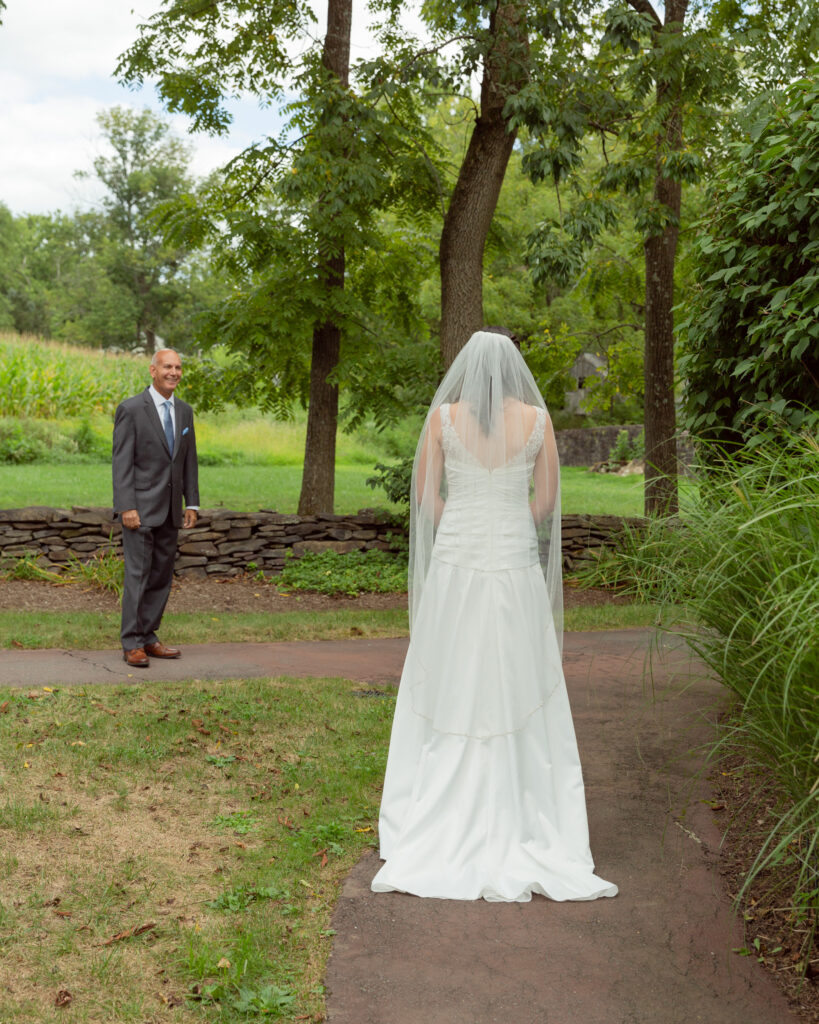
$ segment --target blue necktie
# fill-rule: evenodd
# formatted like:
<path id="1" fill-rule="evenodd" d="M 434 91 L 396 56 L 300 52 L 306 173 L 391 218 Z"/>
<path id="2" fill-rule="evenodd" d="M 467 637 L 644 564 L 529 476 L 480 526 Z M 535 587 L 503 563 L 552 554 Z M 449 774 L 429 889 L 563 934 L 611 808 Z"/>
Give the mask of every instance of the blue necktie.
<path id="1" fill-rule="evenodd" d="M 174 445 L 174 434 L 173 425 L 171 417 L 171 401 L 164 401 L 164 417 L 163 426 L 170 454 L 173 455 Z"/>

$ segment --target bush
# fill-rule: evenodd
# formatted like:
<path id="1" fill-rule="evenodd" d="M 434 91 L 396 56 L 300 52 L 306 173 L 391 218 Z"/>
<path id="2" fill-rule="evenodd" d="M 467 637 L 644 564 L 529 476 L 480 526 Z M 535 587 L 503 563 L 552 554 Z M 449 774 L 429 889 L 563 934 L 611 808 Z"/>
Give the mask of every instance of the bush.
<path id="1" fill-rule="evenodd" d="M 404 556 L 376 550 L 341 553 L 333 551 L 309 552 L 297 559 L 292 556 L 275 582 L 280 588 L 308 590 L 326 594 L 343 594 L 353 596 L 362 592 L 405 592 L 407 588 L 407 562 Z"/>
<path id="2" fill-rule="evenodd" d="M 15 464 L 33 463 L 44 459 L 48 450 L 41 437 L 37 437 L 37 432 L 25 428 L 21 423 L 0 423 L 0 463 Z"/>
<path id="3" fill-rule="evenodd" d="M 104 437 L 96 432 L 88 420 L 83 420 L 76 428 L 69 423 L 33 419 L 0 418 L 0 464 L 19 464 L 45 462 L 52 464 L 107 461 L 111 456 L 110 436 Z"/>
<path id="4" fill-rule="evenodd" d="M 686 425 L 693 434 L 706 435 L 734 445 L 760 442 L 773 437 L 772 420 L 783 421 L 792 431 L 819 426 L 816 396 L 819 379 L 819 287 L 816 195 L 819 190 L 819 118 L 819 79 L 792 83 L 785 95 L 752 130 L 751 138 L 734 146 L 733 160 L 726 161 L 710 197 L 709 213 L 695 247 L 698 280 L 692 296 L 685 297 L 686 320 L 679 325 L 683 351 L 679 369 L 685 383 L 684 406 Z"/>
<path id="5" fill-rule="evenodd" d="M 375 475 L 366 479 L 366 485 L 374 489 L 381 488 L 385 491 L 388 500 L 400 506 L 401 511 L 396 514 L 396 518 L 405 526 L 409 524 L 409 513 L 411 481 L 414 456 L 409 456 L 392 465 L 378 463 L 374 465 Z"/>

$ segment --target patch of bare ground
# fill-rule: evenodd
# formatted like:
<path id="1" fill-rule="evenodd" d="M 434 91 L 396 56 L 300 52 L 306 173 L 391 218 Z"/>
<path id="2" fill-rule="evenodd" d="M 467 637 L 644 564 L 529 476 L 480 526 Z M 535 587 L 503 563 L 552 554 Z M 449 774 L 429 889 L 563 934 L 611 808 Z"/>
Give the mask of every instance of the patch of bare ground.
<path id="1" fill-rule="evenodd" d="M 167 609 L 171 613 L 224 612 L 263 612 L 274 613 L 350 609 L 373 610 L 406 608 L 407 596 L 401 593 L 376 594 L 367 592 L 356 597 L 326 595 L 304 591 L 281 591 L 273 584 L 244 577 L 227 579 L 186 579 L 174 583 Z M 78 583 L 55 584 L 45 581 L 27 581 L 2 579 L 0 583 L 0 610 L 51 612 L 116 612 L 119 607 L 119 600 L 112 593 Z M 591 588 L 585 590 L 567 583 L 564 587 L 564 606 L 568 608 L 630 603 L 630 598 L 610 590 Z"/>
<path id="2" fill-rule="evenodd" d="M 781 865 L 780 869 L 760 872 L 744 894 L 739 905 L 745 928 L 745 946 L 740 954 L 752 956 L 772 974 L 805 1024 L 819 1024 L 819 933 L 816 910 L 796 911 L 793 896 L 796 880 L 795 863 Z M 741 755 L 732 754 L 723 759 L 711 778 L 717 798 L 712 806 L 722 822 L 723 840 L 720 852 L 719 867 L 730 895 L 735 900 L 775 820 L 779 817 L 783 803 L 775 781 Z"/>

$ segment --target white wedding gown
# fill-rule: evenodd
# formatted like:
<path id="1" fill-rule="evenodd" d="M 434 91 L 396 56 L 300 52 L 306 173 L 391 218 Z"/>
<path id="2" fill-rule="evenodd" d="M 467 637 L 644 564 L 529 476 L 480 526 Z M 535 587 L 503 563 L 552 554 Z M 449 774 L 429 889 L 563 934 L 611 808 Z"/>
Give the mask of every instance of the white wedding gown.
<path id="1" fill-rule="evenodd" d="M 529 488 L 534 462 L 544 438 L 545 413 L 540 409 L 534 430 L 519 456 L 490 471 L 463 446 L 445 405 L 441 407 L 442 444 L 448 491 L 403 671 L 394 718 L 379 823 L 381 857 L 385 861 L 372 882 L 374 892 L 397 890 L 425 897 L 472 900 L 529 901 L 535 892 L 556 900 L 585 900 L 616 895 L 618 887 L 595 876 L 589 845 L 583 781 L 559 650 L 546 587 L 538 557 L 536 531 L 529 505 Z"/>

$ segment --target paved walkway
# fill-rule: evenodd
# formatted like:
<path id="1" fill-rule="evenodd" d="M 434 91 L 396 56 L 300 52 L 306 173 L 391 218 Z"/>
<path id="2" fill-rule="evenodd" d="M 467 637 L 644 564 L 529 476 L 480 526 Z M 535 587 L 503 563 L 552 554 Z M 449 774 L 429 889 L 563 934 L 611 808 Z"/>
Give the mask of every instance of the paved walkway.
<path id="1" fill-rule="evenodd" d="M 730 950 L 744 944 L 716 871 L 720 835 L 705 781 L 694 777 L 703 760 L 696 749 L 712 735 L 711 720 L 724 695 L 680 647 L 667 641 L 648 658 L 653 646 L 648 630 L 566 634 L 564 661 L 586 781 L 592 847 L 600 874 L 621 886 L 618 898 L 562 905 L 538 897 L 522 905 L 423 900 L 401 894 L 371 894 L 368 885 L 379 864 L 374 854 L 363 857 L 348 878 L 334 916 L 335 939 L 327 980 L 329 1024 L 790 1024 L 797 1020 L 763 968 Z M 342 676 L 380 685 L 398 681 L 406 639 L 189 646 L 179 661 L 153 662 L 148 670 L 129 670 L 117 652 L 0 651 L 0 687 L 275 675 Z"/>

